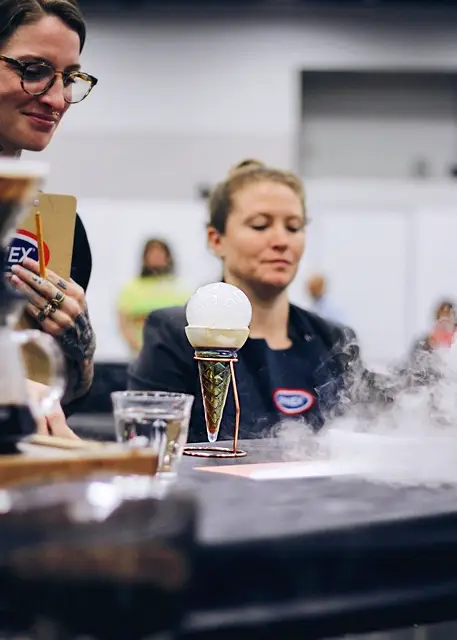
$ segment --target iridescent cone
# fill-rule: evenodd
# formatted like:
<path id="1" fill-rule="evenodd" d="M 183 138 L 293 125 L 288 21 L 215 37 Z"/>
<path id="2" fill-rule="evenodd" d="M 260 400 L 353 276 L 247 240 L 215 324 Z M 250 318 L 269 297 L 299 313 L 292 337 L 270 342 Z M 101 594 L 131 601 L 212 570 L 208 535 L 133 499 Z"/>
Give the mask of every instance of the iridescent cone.
<path id="1" fill-rule="evenodd" d="M 219 430 L 226 402 L 231 379 L 231 375 L 230 362 L 199 359 L 198 363 L 207 432 L 209 442 L 214 443 L 217 439 Z M 217 357 L 217 352 L 212 352 L 204 351 L 205 357 Z M 202 354 L 197 352 L 197 355 L 201 357 Z"/>

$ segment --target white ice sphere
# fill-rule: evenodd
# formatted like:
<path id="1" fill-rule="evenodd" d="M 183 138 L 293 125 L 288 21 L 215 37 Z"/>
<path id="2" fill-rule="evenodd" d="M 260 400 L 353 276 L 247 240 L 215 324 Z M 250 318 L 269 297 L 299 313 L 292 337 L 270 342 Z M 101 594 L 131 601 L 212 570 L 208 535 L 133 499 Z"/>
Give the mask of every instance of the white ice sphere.
<path id="1" fill-rule="evenodd" d="M 243 329 L 248 327 L 251 321 L 252 309 L 249 299 L 239 288 L 226 283 L 220 282 L 203 286 L 196 291 L 187 303 L 186 314 L 188 325 L 193 326 L 223 329 Z"/>

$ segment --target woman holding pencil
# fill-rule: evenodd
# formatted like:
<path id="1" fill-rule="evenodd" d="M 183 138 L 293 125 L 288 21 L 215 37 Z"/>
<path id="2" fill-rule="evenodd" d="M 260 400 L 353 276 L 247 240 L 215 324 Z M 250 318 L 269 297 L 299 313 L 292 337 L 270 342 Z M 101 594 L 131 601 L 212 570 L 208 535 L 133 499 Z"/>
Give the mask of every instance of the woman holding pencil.
<path id="1" fill-rule="evenodd" d="M 44 150 L 50 142 L 63 117 L 72 104 L 79 103 L 87 97 L 97 82 L 96 78 L 82 71 L 80 64 L 80 54 L 84 46 L 86 31 L 84 20 L 75 0 L 0 0 L 0 155 L 18 157 L 25 150 L 38 152 Z M 95 338 L 90 322 L 85 296 L 91 270 L 91 253 L 82 221 L 77 216 L 72 260 L 71 279 L 65 280 L 50 270 L 45 272 L 36 261 L 28 259 L 12 269 L 11 283 L 28 298 L 26 310 L 40 325 L 42 330 L 54 336 L 64 352 L 67 364 L 68 387 L 62 403 L 67 413 L 71 411 L 72 402 L 86 394 L 91 387 L 93 375 L 93 356 L 95 349 Z M 42 419 L 38 426 L 39 431 L 75 437 L 67 426 L 64 413 L 59 405 L 54 413 Z M 43 391 L 43 385 L 30 381 L 30 393 L 40 395 Z"/>

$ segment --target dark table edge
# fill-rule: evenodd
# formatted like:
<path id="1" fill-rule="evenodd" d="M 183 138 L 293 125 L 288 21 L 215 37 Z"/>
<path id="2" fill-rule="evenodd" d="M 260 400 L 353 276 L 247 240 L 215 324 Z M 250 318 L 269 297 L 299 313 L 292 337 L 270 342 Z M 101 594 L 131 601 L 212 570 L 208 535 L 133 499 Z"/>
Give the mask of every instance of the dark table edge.
<path id="1" fill-rule="evenodd" d="M 376 632 L 455 620 L 457 616 L 457 575 L 455 580 L 426 587 L 380 591 L 374 594 L 354 593 L 331 599 L 304 599 L 281 605 L 261 605 L 210 613 L 196 612 L 186 618 L 180 637 L 184 640 L 238 640 L 248 633 L 250 640 L 276 640 L 281 637 L 315 640 L 348 634 Z"/>

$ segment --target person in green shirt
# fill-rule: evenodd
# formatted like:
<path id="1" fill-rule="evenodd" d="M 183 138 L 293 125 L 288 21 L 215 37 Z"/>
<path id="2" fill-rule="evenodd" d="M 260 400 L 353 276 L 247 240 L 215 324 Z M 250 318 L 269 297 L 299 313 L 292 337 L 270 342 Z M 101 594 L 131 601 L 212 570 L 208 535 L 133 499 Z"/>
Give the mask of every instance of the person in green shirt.
<path id="1" fill-rule="evenodd" d="M 151 238 L 145 243 L 140 274 L 125 284 L 121 290 L 118 301 L 118 312 L 120 331 L 134 356 L 141 350 L 144 323 L 146 318 L 151 311 L 172 306 L 182 306 L 187 302 L 191 294 L 184 286 L 176 276 L 174 259 L 169 245 L 161 239 Z"/>

